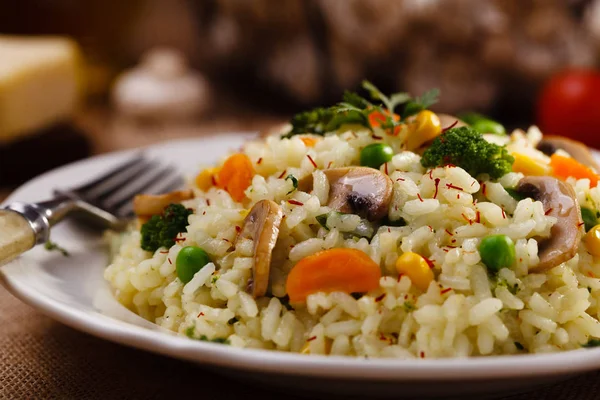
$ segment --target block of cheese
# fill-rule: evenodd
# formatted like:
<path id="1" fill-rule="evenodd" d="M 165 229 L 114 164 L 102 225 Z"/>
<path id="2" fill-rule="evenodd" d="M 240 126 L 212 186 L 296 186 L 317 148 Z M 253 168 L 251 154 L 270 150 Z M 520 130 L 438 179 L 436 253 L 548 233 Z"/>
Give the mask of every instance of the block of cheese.
<path id="1" fill-rule="evenodd" d="M 32 134 L 39 130 L 71 117 L 76 109 L 81 93 L 81 60 L 79 48 L 75 42 L 69 38 L 40 36 L 36 37 L 0 35 L 0 143 L 7 142 Z"/>

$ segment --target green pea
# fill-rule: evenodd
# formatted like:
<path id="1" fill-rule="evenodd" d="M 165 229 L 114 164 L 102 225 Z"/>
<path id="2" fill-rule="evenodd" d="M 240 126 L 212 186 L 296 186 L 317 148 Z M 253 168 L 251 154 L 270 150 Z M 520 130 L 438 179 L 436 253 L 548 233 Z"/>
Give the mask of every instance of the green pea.
<path id="1" fill-rule="evenodd" d="M 585 207 L 581 207 L 581 213 L 583 221 L 585 226 L 585 230 L 586 232 L 590 230 L 599 223 L 598 218 L 597 212 L 589 208 Z"/>
<path id="2" fill-rule="evenodd" d="M 480 114 L 476 113 L 467 113 L 460 116 L 461 121 L 462 120 L 473 128 L 481 133 L 488 133 L 500 135 L 505 135 L 506 131 L 503 125 L 484 116 Z"/>
<path id="3" fill-rule="evenodd" d="M 490 272 L 498 272 L 500 269 L 509 267 L 513 265 L 516 259 L 515 246 L 514 242 L 506 235 L 498 234 L 500 235 L 491 235 L 482 239 L 479 249 L 480 255 L 483 262 Z"/>
<path id="4" fill-rule="evenodd" d="M 192 280 L 195 274 L 207 264 L 211 262 L 211 261 L 207 253 L 201 248 L 194 246 L 187 246 L 182 248 L 178 254 L 176 260 L 176 271 L 179 278 L 183 283 L 187 283 Z"/>
<path id="5" fill-rule="evenodd" d="M 383 164 L 390 161 L 394 155 L 393 150 L 390 146 L 382 143 L 373 143 L 363 148 L 360 154 L 360 162 L 361 166 L 365 166 L 377 169 Z"/>
<path id="6" fill-rule="evenodd" d="M 481 120 L 472 125 L 473 129 L 474 129 L 482 133 L 489 133 L 499 135 L 505 135 L 506 133 L 504 126 L 497 122 L 489 120 Z"/>

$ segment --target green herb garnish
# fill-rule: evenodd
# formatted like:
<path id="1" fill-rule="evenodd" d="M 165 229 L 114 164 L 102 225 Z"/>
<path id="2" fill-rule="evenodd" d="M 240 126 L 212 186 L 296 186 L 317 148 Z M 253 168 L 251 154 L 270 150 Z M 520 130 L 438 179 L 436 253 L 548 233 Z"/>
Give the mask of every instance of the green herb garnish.
<path id="1" fill-rule="evenodd" d="M 401 218 L 397 220 L 391 220 L 387 217 L 386 216 L 383 220 L 382 218 L 381 224 L 382 226 L 399 227 L 405 226 L 407 225 L 406 221 L 402 218 Z"/>
<path id="2" fill-rule="evenodd" d="M 375 233 L 375 229 L 372 223 L 365 219 L 361 219 L 354 231 L 348 232 L 344 232 L 345 235 L 352 237 L 364 238 L 371 239 Z M 335 211 L 331 211 L 325 214 L 321 214 L 315 217 L 318 223 L 325 229 L 329 231 L 330 227 L 326 224 L 329 217 L 332 213 L 336 213 L 338 215 L 344 215 L 345 213 Z"/>
<path id="3" fill-rule="evenodd" d="M 292 311 L 295 309 L 291 306 L 290 302 L 289 297 L 286 293 L 286 295 L 282 297 L 278 297 L 279 300 L 283 307 L 284 306 L 288 311 Z"/>
<path id="4" fill-rule="evenodd" d="M 370 82 L 366 80 L 361 84 L 363 88 L 368 91 L 372 99 L 380 101 L 390 112 L 394 112 L 395 109 L 398 105 L 406 103 L 410 104 L 411 101 L 420 101 L 420 98 L 412 100 L 410 95 L 405 92 L 396 93 L 389 96 L 384 95 L 381 91 Z M 423 97 L 429 98 L 427 93 L 426 93 Z M 432 103 L 428 105 L 433 105 L 436 101 Z"/>
<path id="5" fill-rule="evenodd" d="M 320 225 L 327 230 L 330 230 L 328 226 L 327 225 L 327 221 L 329 214 L 330 213 L 325 213 L 327 214 L 321 214 L 315 217 L 315 218 Z"/>
<path id="6" fill-rule="evenodd" d="M 186 336 L 194 340 L 204 341 L 229 345 L 230 343 L 228 339 L 226 338 L 219 338 L 209 339 L 206 335 L 196 336 L 195 335 L 195 327 L 193 326 L 189 326 L 185 331 Z"/>
<path id="7" fill-rule="evenodd" d="M 527 198 L 527 196 L 522 194 L 519 192 L 514 188 L 505 188 L 505 190 L 509 195 L 515 199 L 515 200 L 520 201 L 526 198 Z"/>
<path id="8" fill-rule="evenodd" d="M 338 130 L 343 125 L 357 124 L 373 130 L 368 116 L 374 113 L 378 113 L 378 117 L 383 120 L 379 126 L 383 129 L 392 129 L 401 123 L 392 117 L 396 108 L 402 104 L 406 104 L 400 114 L 402 118 L 406 118 L 419 112 L 429 107 L 437 102 L 440 90 L 434 89 L 419 97 L 413 98 L 407 93 L 403 92 L 396 93 L 386 96 L 371 82 L 364 80 L 361 87 L 367 92 L 370 99 L 365 98 L 357 93 L 348 91 L 344 93 L 343 101 L 333 106 L 317 108 L 297 114 L 291 119 L 292 130 L 282 138 L 289 138 L 298 134 L 309 133 L 321 135 Z"/>
<path id="9" fill-rule="evenodd" d="M 581 207 L 581 213 L 585 228 L 586 233 L 599 223 L 598 218 L 598 212 L 587 207 Z"/>
<path id="10" fill-rule="evenodd" d="M 193 326 L 189 326 L 185 331 L 186 336 L 188 336 L 190 338 L 194 338 L 195 334 L 195 327 Z"/>
<path id="11" fill-rule="evenodd" d="M 290 179 L 291 180 L 293 185 L 293 189 L 286 194 L 288 195 L 297 190 L 298 186 L 298 180 L 291 174 L 290 174 L 284 179 L 286 180 Z"/>
<path id="12" fill-rule="evenodd" d="M 405 301 L 403 304 L 403 307 L 406 312 L 411 312 L 415 310 L 416 308 L 415 304 L 413 302 L 409 301 Z"/>
<path id="13" fill-rule="evenodd" d="M 581 347 L 588 348 L 600 347 L 600 339 L 591 339 L 586 343 L 581 345 Z"/>
<path id="14" fill-rule="evenodd" d="M 224 344 L 229 345 L 230 343 L 228 339 L 226 338 L 220 338 L 208 339 L 207 336 L 203 335 L 199 338 L 199 340 L 204 341 L 211 341 L 209 342 Z"/>
<path id="15" fill-rule="evenodd" d="M 498 279 L 496 283 L 496 287 L 503 287 L 507 288 L 508 291 L 514 295 L 516 295 L 521 289 L 518 283 L 512 284 L 514 285 L 509 284 L 506 279 L 502 278 L 498 278 Z"/>
<path id="16" fill-rule="evenodd" d="M 428 108 L 434 104 L 438 102 L 439 93 L 439 89 L 433 89 L 414 99 L 408 101 L 401 115 L 403 119 L 408 117 Z"/>
<path id="17" fill-rule="evenodd" d="M 69 252 L 64 248 L 56 243 L 49 240 L 45 243 L 44 248 L 49 251 L 59 251 L 62 255 L 66 257 L 70 256 Z"/>
<path id="18" fill-rule="evenodd" d="M 523 345 L 519 342 L 516 342 L 515 340 L 514 345 L 515 345 L 517 349 L 521 351 L 525 349 Z"/>

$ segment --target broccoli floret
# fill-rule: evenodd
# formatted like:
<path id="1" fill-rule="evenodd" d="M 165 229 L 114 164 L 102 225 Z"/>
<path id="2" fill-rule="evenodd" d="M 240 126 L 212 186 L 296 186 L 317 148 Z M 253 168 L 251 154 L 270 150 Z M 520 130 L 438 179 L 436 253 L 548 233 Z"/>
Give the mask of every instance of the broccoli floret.
<path id="1" fill-rule="evenodd" d="M 486 173 L 493 179 L 498 179 L 512 170 L 514 159 L 508 152 L 505 147 L 487 142 L 479 132 L 469 127 L 452 128 L 436 138 L 431 145 L 424 153 L 420 163 L 427 168 L 431 168 L 453 164 L 466 170 L 470 175 L 475 176 Z"/>
<path id="2" fill-rule="evenodd" d="M 188 217 L 193 211 L 186 208 L 180 204 L 170 204 L 164 210 L 163 215 L 153 215 L 141 228 L 141 248 L 145 250 L 154 252 L 161 247 L 169 248 L 175 244 L 175 239 L 180 232 L 184 232 L 188 224 Z"/>
<path id="3" fill-rule="evenodd" d="M 292 130 L 286 137 L 290 137 L 296 134 L 307 133 L 307 132 L 322 135 L 326 134 L 327 126 L 334 116 L 334 112 L 332 110 L 324 108 L 317 108 L 312 110 L 303 112 L 295 115 L 291 120 Z"/>
<path id="4" fill-rule="evenodd" d="M 295 135 L 305 133 L 310 133 L 320 135 L 324 135 L 325 133 L 334 131 L 344 124 L 350 124 L 354 123 L 363 124 L 368 124 L 366 116 L 359 111 L 355 110 L 348 110 L 340 111 L 335 107 L 330 108 L 318 108 L 297 114 L 291 119 L 292 130 L 283 138 L 290 138 Z"/>

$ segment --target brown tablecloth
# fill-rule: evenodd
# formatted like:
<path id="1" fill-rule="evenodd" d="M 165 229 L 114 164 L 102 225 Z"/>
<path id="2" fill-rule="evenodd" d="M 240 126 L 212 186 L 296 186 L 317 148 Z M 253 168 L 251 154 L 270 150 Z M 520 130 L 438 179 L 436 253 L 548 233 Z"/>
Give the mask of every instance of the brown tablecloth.
<path id="1" fill-rule="evenodd" d="M 257 388 L 223 377 L 206 368 L 114 344 L 74 330 L 52 320 L 19 301 L 0 286 L 0 399 L 159 399 L 177 397 L 212 399 L 248 398 L 248 393 L 254 393 L 251 398 L 297 400 L 302 399 L 289 393 L 276 393 L 265 387 Z M 138 146 L 178 137 L 188 137 L 217 132 L 264 129 L 281 120 L 270 116 L 233 112 L 224 118 L 206 120 L 201 125 L 174 128 L 152 127 L 132 127 L 117 120 L 106 117 L 107 113 L 102 110 L 85 114 L 82 122 L 90 136 L 95 153 Z M 509 397 L 512 400 L 600 400 L 600 371 L 527 394 Z M 0 202 L 9 190 L 0 188 Z M 312 399 L 327 398 L 315 394 Z"/>

